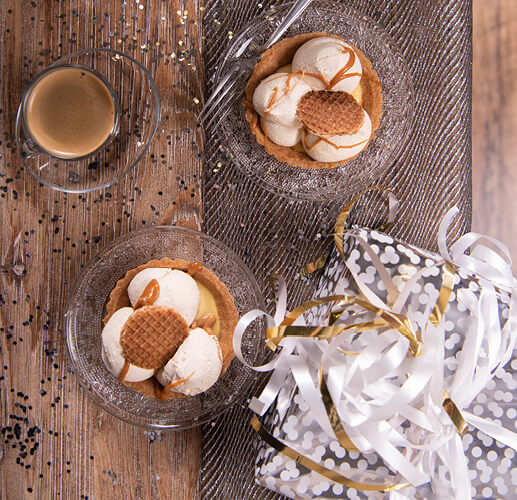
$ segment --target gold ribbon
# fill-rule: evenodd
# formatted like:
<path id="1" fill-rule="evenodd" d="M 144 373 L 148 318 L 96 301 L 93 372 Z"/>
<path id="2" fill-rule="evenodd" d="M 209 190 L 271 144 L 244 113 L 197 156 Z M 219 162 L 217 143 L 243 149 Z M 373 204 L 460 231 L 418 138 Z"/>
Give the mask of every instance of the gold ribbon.
<path id="1" fill-rule="evenodd" d="M 374 329 L 394 329 L 409 340 L 409 353 L 415 357 L 421 354 L 421 334 L 413 330 L 411 323 L 406 316 L 381 309 L 373 305 L 362 296 L 335 295 L 308 301 L 299 306 L 287 315 L 280 325 L 266 330 L 267 345 L 274 351 L 285 337 L 330 339 L 346 331 L 358 333 Z M 262 425 L 255 415 L 251 421 L 251 425 L 264 441 L 279 452 L 294 460 L 310 470 L 320 474 L 333 482 L 362 491 L 393 491 L 406 487 L 409 483 L 381 484 L 359 483 L 329 469 L 297 452 L 270 434 Z M 330 394 L 321 367 L 319 385 L 323 401 L 330 424 L 341 446 L 350 451 L 359 451 L 345 431 Z M 442 269 L 442 282 L 439 295 L 429 319 L 434 326 L 438 325 L 442 319 L 454 287 L 455 270 L 452 263 L 446 262 Z M 334 301 L 329 318 L 329 326 L 292 326 L 296 319 L 314 307 Z M 340 254 L 344 257 L 342 244 L 346 221 L 354 205 L 363 194 L 372 190 L 379 190 L 383 192 L 392 192 L 383 186 L 375 186 L 363 191 L 342 209 L 336 221 L 334 239 Z M 356 305 L 376 315 L 375 319 L 347 325 L 335 325 L 336 321 L 350 305 Z M 462 437 L 466 431 L 467 424 L 458 408 L 445 390 L 442 405 Z M 306 275 L 324 266 L 327 255 L 306 266 Z M 377 229 L 386 232 L 394 223 L 389 222 Z M 358 355 L 359 353 L 340 350 L 343 355 Z M 274 275 L 269 280 L 274 291 Z"/>
<path id="2" fill-rule="evenodd" d="M 268 328 L 266 332 L 267 345 L 274 352 L 284 337 L 315 337 L 321 339 L 328 339 L 336 336 L 348 330 L 358 333 L 374 329 L 395 329 L 410 341 L 410 353 L 414 356 L 421 355 L 420 334 L 415 333 L 409 320 L 405 316 L 378 308 L 370 303 L 364 298 L 345 295 L 336 295 L 311 300 L 304 303 L 288 314 L 279 326 Z M 326 326 L 292 326 L 296 319 L 312 308 L 330 302 L 337 302 L 338 310 L 334 313 L 333 324 Z M 358 305 L 364 309 L 373 313 L 377 316 L 374 320 L 348 325 L 336 325 L 336 313 L 342 314 L 349 305 Z"/>
<path id="3" fill-rule="evenodd" d="M 256 416 L 252 416 L 251 423 L 254 429 L 265 442 L 274 449 L 300 464 L 308 469 L 321 475 L 333 482 L 340 484 L 349 488 L 365 491 L 374 491 L 378 492 L 387 491 L 394 491 L 406 487 L 408 483 L 384 484 L 374 484 L 357 482 L 333 470 L 327 468 L 297 452 L 276 438 L 264 428 Z"/>
<path id="4" fill-rule="evenodd" d="M 360 451 L 354 444 L 344 429 L 328 389 L 325 378 L 323 375 L 323 370 L 320 370 L 320 377 L 319 382 L 322 399 L 328 415 L 331 426 L 338 440 L 342 447 L 349 451 L 358 452 Z"/>
<path id="5" fill-rule="evenodd" d="M 455 270 L 453 264 L 447 261 L 442 269 L 442 284 L 437 302 L 430 316 L 430 320 L 435 327 L 439 324 L 448 304 L 454 285 Z"/>
<path id="6" fill-rule="evenodd" d="M 448 393 L 444 389 L 444 394 L 443 398 L 442 405 L 444 409 L 451 419 L 459 432 L 460 436 L 462 436 L 466 433 L 468 426 L 461 413 L 459 409 L 450 397 Z"/>
<path id="7" fill-rule="evenodd" d="M 325 253 L 313 262 L 311 262 L 300 269 L 299 273 L 301 278 L 304 278 L 316 271 L 323 268 L 330 253 Z"/>
<path id="8" fill-rule="evenodd" d="M 342 256 L 343 254 L 342 240 L 345 230 L 346 222 L 353 207 L 363 195 L 370 191 L 380 191 L 384 193 L 392 193 L 391 189 L 387 187 L 379 185 L 375 185 L 362 191 L 343 208 L 339 214 L 336 221 L 334 238 L 335 244 Z M 393 222 L 388 222 L 375 229 L 381 232 L 386 232 L 393 226 Z"/>
<path id="9" fill-rule="evenodd" d="M 355 197 L 342 209 L 337 218 L 335 226 L 334 239 L 335 244 L 342 256 L 343 254 L 342 239 L 345 229 L 346 221 L 352 208 L 356 204 L 360 197 L 370 191 L 378 191 L 392 193 L 391 189 L 385 186 L 377 185 L 362 191 Z M 314 261 L 307 264 L 299 270 L 300 277 L 304 278 L 316 271 L 323 268 L 330 253 L 325 253 Z M 388 222 L 376 228 L 376 230 L 383 232 L 388 231 L 393 226 L 394 222 Z"/>

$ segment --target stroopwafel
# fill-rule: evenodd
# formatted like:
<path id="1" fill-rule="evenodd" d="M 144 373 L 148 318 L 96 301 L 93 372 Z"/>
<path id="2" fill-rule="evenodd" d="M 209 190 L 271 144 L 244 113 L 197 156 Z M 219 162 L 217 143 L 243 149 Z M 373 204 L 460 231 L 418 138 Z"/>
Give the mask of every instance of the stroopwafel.
<path id="1" fill-rule="evenodd" d="M 364 121 L 364 114 L 362 108 L 356 101 L 353 96 L 346 92 L 338 91 L 323 91 L 312 91 L 307 93 L 300 99 L 297 109 L 298 117 L 310 131 L 319 136 L 342 134 L 354 134 L 359 130 Z"/>
<path id="2" fill-rule="evenodd" d="M 130 363 L 145 369 L 154 369 L 163 367 L 174 354 L 189 332 L 188 326 L 183 317 L 173 309 L 156 306 L 147 306 L 136 310 L 127 320 L 122 330 L 120 338 L 120 343 L 123 349 L 125 359 Z"/>

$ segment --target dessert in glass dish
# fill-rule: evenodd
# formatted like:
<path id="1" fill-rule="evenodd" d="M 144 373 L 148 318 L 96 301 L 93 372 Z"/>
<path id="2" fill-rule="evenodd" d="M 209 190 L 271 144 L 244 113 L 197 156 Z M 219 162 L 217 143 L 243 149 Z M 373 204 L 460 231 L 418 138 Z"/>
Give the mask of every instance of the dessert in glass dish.
<path id="1" fill-rule="evenodd" d="M 382 112 L 382 94 L 380 81 L 371 63 L 361 51 L 338 36 L 321 33 L 309 33 L 282 40 L 263 53 L 248 82 L 246 89 L 246 118 L 259 144 L 279 161 L 303 168 L 333 168 L 344 164 L 356 156 L 367 147 L 379 125 Z"/>
<path id="2" fill-rule="evenodd" d="M 165 399 L 197 395 L 209 389 L 223 375 L 234 356 L 232 345 L 232 337 L 238 318 L 238 312 L 234 304 L 234 300 L 227 288 L 216 276 L 199 262 L 190 262 L 183 259 L 163 259 L 151 261 L 127 272 L 117 283 L 110 295 L 107 305 L 102 334 L 102 358 L 109 371 L 121 382 L 149 397 Z"/>
<path id="3" fill-rule="evenodd" d="M 263 297 L 254 277 L 237 254 L 215 239 L 203 233 L 175 226 L 153 226 L 127 233 L 107 245 L 87 263 L 71 289 L 65 315 L 66 342 L 71 369 L 87 395 L 105 411 L 125 422 L 149 429 L 185 429 L 207 422 L 228 409 L 245 395 L 257 375 L 244 364 L 233 361 L 232 336 L 239 316 L 252 309 L 264 309 Z M 243 354 L 250 364 L 259 364 L 265 355 L 264 322 L 256 321 L 245 333 Z M 171 334 L 164 339 L 159 324 L 165 317 L 166 323 L 162 328 Z M 123 383 L 119 382 L 127 358 L 129 365 Z"/>

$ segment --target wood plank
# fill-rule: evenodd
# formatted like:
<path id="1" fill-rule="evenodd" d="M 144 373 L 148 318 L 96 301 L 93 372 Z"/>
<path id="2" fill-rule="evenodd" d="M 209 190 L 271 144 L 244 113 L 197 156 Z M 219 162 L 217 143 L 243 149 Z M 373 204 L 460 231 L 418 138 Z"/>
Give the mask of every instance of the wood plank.
<path id="1" fill-rule="evenodd" d="M 63 327 L 64 306 L 71 285 L 85 263 L 109 241 L 138 227 L 180 221 L 201 228 L 201 183 L 202 165 L 199 153 L 200 138 L 192 131 L 194 102 L 202 91 L 202 72 L 200 62 L 200 0 L 117 0 L 4 0 L 0 3 L 1 119 L 0 170 L 0 325 L 1 343 L 0 392 L 2 440 L 0 468 L 0 498 L 196 498 L 200 453 L 200 430 L 151 434 L 117 420 L 93 404 L 67 369 Z M 128 52 L 149 68 L 157 80 L 163 101 L 161 125 L 150 152 L 131 174 L 110 189 L 84 195 L 62 194 L 39 185 L 24 169 L 13 146 L 14 118 L 25 85 L 54 59 L 77 49 L 104 45 Z"/>
<path id="2" fill-rule="evenodd" d="M 513 0 L 474 0 L 473 9 L 474 36 L 473 41 L 473 230 L 498 238 L 508 246 L 512 255 L 517 257 L 517 220 L 514 215 L 517 211 L 517 198 L 516 194 L 517 178 L 516 160 L 517 156 L 517 69 L 517 3 Z M 514 263 L 514 273 L 517 272 L 517 264 Z"/>

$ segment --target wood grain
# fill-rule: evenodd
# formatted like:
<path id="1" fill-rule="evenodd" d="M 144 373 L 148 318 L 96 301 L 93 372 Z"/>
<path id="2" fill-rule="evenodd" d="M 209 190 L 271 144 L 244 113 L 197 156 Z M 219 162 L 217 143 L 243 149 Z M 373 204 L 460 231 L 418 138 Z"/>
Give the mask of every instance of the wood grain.
<path id="1" fill-rule="evenodd" d="M 67 292 L 81 268 L 102 246 L 122 234 L 141 226 L 180 220 L 196 228 L 201 225 L 199 139 L 191 133 L 193 101 L 201 92 L 199 51 L 193 57 L 195 70 L 184 61 L 175 65 L 185 47 L 199 47 L 199 28 L 194 22 L 201 17 L 198 0 L 139 1 L 124 1 L 62 0 L 3 0 L 0 4 L 1 45 L 0 180 L 0 323 L 1 345 L 0 388 L 0 425 L 3 430 L 0 467 L 0 498 L 190 498 L 198 496 L 196 479 L 199 463 L 199 432 L 148 434 L 120 422 L 94 406 L 67 371 L 62 319 Z M 86 195 L 64 195 L 41 186 L 24 170 L 13 146 L 14 117 L 26 83 L 56 57 L 82 48 L 105 45 L 127 51 L 151 69 L 157 80 L 164 111 L 160 131 L 152 149 L 135 171 L 113 188 Z M 517 3 L 513 0 L 474 0 L 473 131 L 473 229 L 495 236 L 508 244 L 514 256 L 517 250 L 516 189 L 517 170 L 513 166 L 517 152 Z M 24 458 L 19 443 L 29 447 Z M 187 10 L 187 20 L 177 15 Z M 20 423 L 19 439 L 15 424 Z"/>
<path id="2" fill-rule="evenodd" d="M 517 257 L 517 219 L 514 215 L 517 211 L 517 139 L 517 2 L 513 0 L 473 0 L 473 22 L 474 26 L 473 49 L 473 230 L 498 238 L 509 247 L 511 255 Z M 517 272 L 517 265 L 514 261 L 514 273 Z"/>
<path id="3" fill-rule="evenodd" d="M 149 433 L 115 419 L 92 403 L 68 371 L 64 339 L 63 315 L 68 290 L 84 264 L 108 242 L 136 228 L 153 224 L 178 222 L 201 228 L 201 140 L 193 130 L 195 100 L 202 94 L 202 71 L 199 49 L 201 0 L 58 0 L 4 0 L 0 2 L 1 120 L 0 154 L 0 327 L 1 341 L 0 392 L 2 440 L 0 468 L 0 498 L 12 499 L 33 498 L 157 498 L 178 499 L 199 497 L 197 482 L 200 458 L 200 431 Z M 26 84 L 54 59 L 77 49 L 104 45 L 128 52 L 149 68 L 156 79 L 162 101 L 162 120 L 151 150 L 131 174 L 111 188 L 84 195 L 60 194 L 40 185 L 24 169 L 13 144 L 15 114 Z"/>

